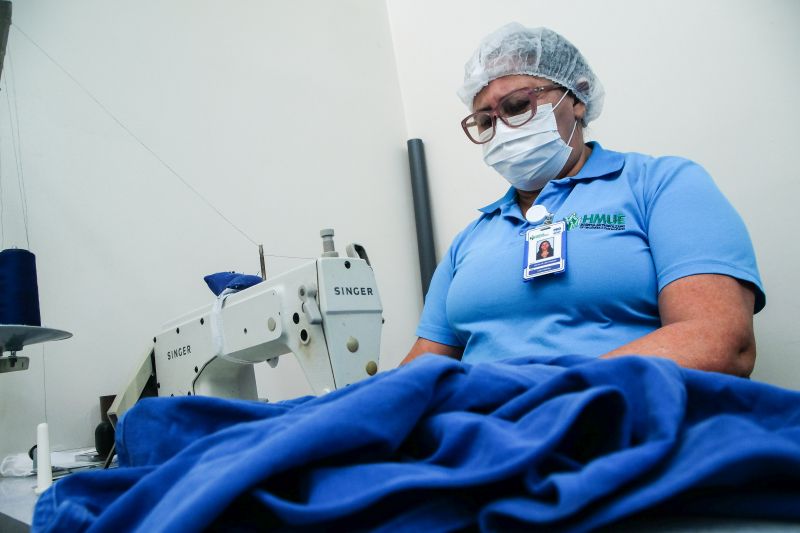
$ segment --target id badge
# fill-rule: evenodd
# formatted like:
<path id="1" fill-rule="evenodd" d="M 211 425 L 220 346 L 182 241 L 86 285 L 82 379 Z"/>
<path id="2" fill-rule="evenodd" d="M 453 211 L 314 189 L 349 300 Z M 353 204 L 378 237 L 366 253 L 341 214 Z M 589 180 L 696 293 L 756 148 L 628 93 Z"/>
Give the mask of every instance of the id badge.
<path id="1" fill-rule="evenodd" d="M 565 272 L 566 266 L 566 240 L 565 221 L 535 227 L 528 230 L 525 235 L 525 246 L 523 279 L 527 281 L 540 276 Z"/>

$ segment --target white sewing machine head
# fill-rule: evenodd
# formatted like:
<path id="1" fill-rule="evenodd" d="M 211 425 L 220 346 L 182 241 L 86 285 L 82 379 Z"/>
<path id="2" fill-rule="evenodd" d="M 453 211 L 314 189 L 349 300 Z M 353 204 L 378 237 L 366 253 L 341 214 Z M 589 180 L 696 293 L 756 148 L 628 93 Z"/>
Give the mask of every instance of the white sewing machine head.
<path id="1" fill-rule="evenodd" d="M 378 368 L 382 320 L 382 308 L 373 272 L 363 247 L 352 245 L 347 246 L 347 257 L 339 257 L 333 246 L 333 230 L 323 230 L 323 255 L 315 260 L 281 275 L 227 296 L 216 304 L 188 314 L 168 324 L 153 340 L 153 348 L 148 352 L 126 390 L 117 397 L 109 412 L 112 419 L 121 415 L 137 401 L 150 381 L 155 384 L 158 396 L 199 395 L 248 399 L 258 399 L 253 364 L 266 361 L 274 366 L 280 356 L 291 353 L 297 358 L 314 393 L 319 395 L 346 386 L 375 374 Z"/>

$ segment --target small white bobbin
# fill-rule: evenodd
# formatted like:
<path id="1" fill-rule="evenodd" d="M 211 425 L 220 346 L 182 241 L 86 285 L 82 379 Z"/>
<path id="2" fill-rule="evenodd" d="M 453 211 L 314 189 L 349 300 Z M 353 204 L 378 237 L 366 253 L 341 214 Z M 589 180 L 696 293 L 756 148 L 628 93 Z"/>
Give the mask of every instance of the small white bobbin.
<path id="1" fill-rule="evenodd" d="M 50 450 L 48 424 L 46 423 L 40 423 L 37 427 L 37 485 L 35 489 L 35 494 L 41 494 L 52 485 L 52 474 Z"/>

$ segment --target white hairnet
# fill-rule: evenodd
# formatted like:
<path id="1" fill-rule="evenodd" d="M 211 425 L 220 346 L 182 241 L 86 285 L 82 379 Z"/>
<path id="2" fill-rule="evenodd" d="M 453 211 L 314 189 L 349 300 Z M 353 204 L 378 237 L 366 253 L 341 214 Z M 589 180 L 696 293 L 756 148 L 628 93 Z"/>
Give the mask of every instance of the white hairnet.
<path id="1" fill-rule="evenodd" d="M 585 124 L 599 116 L 603 106 L 604 92 L 601 84 L 578 49 L 562 36 L 548 28 L 527 28 L 513 21 L 485 37 L 466 65 L 463 85 L 458 91 L 458 96 L 471 111 L 474 98 L 481 89 L 497 78 L 509 75 L 523 74 L 546 78 L 570 90 L 586 107 Z"/>

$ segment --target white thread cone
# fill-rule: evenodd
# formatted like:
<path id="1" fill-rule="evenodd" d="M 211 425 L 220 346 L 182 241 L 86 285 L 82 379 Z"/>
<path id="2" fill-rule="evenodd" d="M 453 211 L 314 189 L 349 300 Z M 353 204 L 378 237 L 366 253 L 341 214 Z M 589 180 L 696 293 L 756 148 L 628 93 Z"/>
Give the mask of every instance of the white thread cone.
<path id="1" fill-rule="evenodd" d="M 49 488 L 52 484 L 52 473 L 51 462 L 48 427 L 48 423 L 40 423 L 37 427 L 37 486 L 35 489 L 36 494 L 40 494 Z"/>

